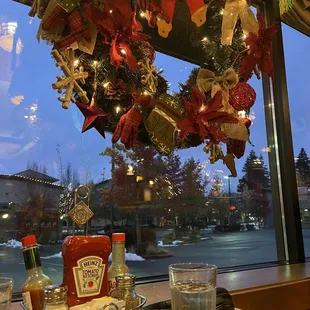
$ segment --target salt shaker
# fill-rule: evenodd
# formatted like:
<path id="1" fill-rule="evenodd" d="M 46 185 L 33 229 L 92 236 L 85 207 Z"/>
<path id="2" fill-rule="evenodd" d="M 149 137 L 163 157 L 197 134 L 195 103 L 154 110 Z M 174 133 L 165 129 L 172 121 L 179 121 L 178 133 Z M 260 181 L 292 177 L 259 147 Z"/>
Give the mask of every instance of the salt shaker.
<path id="1" fill-rule="evenodd" d="M 135 286 L 136 278 L 134 275 L 130 274 L 126 274 L 122 275 L 116 276 L 116 289 L 111 292 L 111 296 L 120 300 L 124 300 L 125 302 L 125 310 L 130 310 L 135 309 L 139 306 L 140 302 L 140 299 L 135 290 Z"/>
<path id="2" fill-rule="evenodd" d="M 44 310 L 67 310 L 69 309 L 66 303 L 67 303 L 67 288 L 63 286 L 57 285 L 49 285 L 51 286 L 46 286 L 44 289 L 44 299 L 45 305 Z"/>

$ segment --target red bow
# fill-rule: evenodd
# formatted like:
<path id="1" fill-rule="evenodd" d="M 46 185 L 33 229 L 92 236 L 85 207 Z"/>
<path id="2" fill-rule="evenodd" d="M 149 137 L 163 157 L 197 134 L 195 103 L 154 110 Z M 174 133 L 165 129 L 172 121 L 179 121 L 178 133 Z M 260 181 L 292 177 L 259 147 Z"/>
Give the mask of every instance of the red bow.
<path id="1" fill-rule="evenodd" d="M 243 59 L 241 66 L 239 70 L 239 74 L 244 75 L 247 81 L 250 77 L 257 64 L 259 70 L 267 74 L 268 76 L 273 77 L 274 70 L 273 72 L 272 53 L 272 40 L 274 36 L 277 32 L 277 26 L 274 22 L 270 27 L 266 28 L 264 18 L 262 14 L 258 12 L 257 17 L 259 25 L 259 30 L 258 34 L 250 33 L 245 40 L 245 44 L 250 48 L 249 54 Z"/>
<path id="2" fill-rule="evenodd" d="M 217 127 L 206 123 L 234 123 L 239 121 L 226 112 L 218 111 L 223 107 L 222 98 L 222 93 L 218 92 L 208 103 L 204 108 L 203 103 L 204 95 L 196 87 L 192 87 L 191 92 L 191 102 L 184 99 L 186 112 L 187 116 L 179 122 L 177 126 L 180 131 L 180 138 L 184 139 L 183 138 L 187 135 L 193 133 L 199 135 L 202 140 L 208 137 L 212 140 L 217 140 L 224 141 L 225 137 Z"/>
<path id="3" fill-rule="evenodd" d="M 93 6 L 91 3 L 85 4 L 85 11 L 88 18 L 92 21 L 99 31 L 104 37 L 104 43 L 111 45 L 110 54 L 110 61 L 114 66 L 119 67 L 124 59 L 128 65 L 129 69 L 132 71 L 137 71 L 137 61 L 131 50 L 130 43 L 135 42 L 142 42 L 149 38 L 147 35 L 142 32 L 142 26 L 135 18 L 135 12 L 133 12 L 128 3 L 123 1 L 122 2 L 113 0 L 106 4 L 104 12 L 102 12 Z"/>

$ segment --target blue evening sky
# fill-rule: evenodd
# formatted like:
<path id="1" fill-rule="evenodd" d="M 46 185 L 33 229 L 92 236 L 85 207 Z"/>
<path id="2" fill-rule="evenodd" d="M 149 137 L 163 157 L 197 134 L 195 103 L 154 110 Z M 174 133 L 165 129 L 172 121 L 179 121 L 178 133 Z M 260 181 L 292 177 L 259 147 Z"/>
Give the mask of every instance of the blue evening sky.
<path id="1" fill-rule="evenodd" d="M 60 72 L 50 54 L 51 47 L 47 46 L 44 42 L 38 43 L 35 37 L 40 20 L 34 19 L 31 24 L 28 14 L 29 7 L 7 0 L 1 0 L 0 7 L 0 22 L 3 26 L 10 22 L 17 22 L 18 26 L 15 35 L 15 43 L 22 44 L 22 51 L 15 60 L 11 51 L 13 41 L 9 36 L 0 36 L 0 170 L 0 174 L 13 174 L 25 169 L 28 161 L 35 161 L 42 165 L 46 165 L 50 175 L 57 177 L 58 165 L 58 158 L 55 145 L 59 144 L 63 162 L 70 162 L 79 172 L 82 183 L 85 175 L 85 167 L 91 167 L 92 175 L 96 181 L 100 180 L 103 167 L 109 175 L 110 168 L 109 159 L 98 155 L 110 144 L 110 134 L 105 141 L 94 129 L 82 134 L 80 132 L 83 121 L 83 117 L 73 103 L 68 110 L 63 110 L 57 98 L 59 94 L 50 87 Z M 286 62 L 294 141 L 295 155 L 302 146 L 310 152 L 308 140 L 310 112 L 308 114 L 310 93 L 309 80 L 309 59 L 310 41 L 307 37 L 288 27 L 283 25 Z M 262 153 L 267 163 L 267 152 L 262 152 L 267 146 L 261 81 L 254 78 L 250 82 L 257 92 L 257 101 L 252 113 L 255 117 L 251 130 L 251 140 L 255 147 L 247 146 L 247 154 L 253 148 L 257 154 Z M 164 75 L 171 85 L 171 90 L 178 90 L 178 82 L 184 82 L 194 65 L 157 53 L 156 65 L 164 70 Z M 206 172 L 217 173 L 223 176 L 229 175 L 229 171 L 221 162 L 214 165 L 207 164 L 207 155 L 202 151 L 203 145 L 199 147 L 178 152 L 183 160 L 192 156 L 201 160 L 206 165 Z M 18 106 L 10 101 L 11 96 L 23 95 L 24 99 Z M 240 177 L 244 159 L 237 160 L 237 166 Z M 231 182 L 235 190 L 238 178 Z M 31 107 L 37 106 L 37 110 L 32 112 Z M 11 68 L 15 69 L 12 77 L 10 72 Z M 35 119 L 31 120 L 32 115 L 36 115 Z M 16 70 L 14 63 L 19 65 Z"/>

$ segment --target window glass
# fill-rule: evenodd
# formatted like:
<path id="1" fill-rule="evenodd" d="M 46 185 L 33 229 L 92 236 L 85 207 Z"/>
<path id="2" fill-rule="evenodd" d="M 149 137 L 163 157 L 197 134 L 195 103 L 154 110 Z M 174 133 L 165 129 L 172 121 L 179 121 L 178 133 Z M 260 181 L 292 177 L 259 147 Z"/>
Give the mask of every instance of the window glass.
<path id="1" fill-rule="evenodd" d="M 288 89 L 291 115 L 294 148 L 297 177 L 300 212 L 302 224 L 305 250 L 305 255 L 310 257 L 310 205 L 310 163 L 309 159 L 310 153 L 310 146 L 309 133 L 310 129 L 309 124 L 308 102 L 310 93 L 306 79 L 307 73 L 310 67 L 308 61 L 308 57 L 302 52 L 310 47 L 310 43 L 309 38 L 291 27 L 284 25 L 283 30 L 286 65 Z M 299 42 L 296 44 L 292 45 L 291 42 Z M 300 60 L 296 61 L 297 55 Z"/>
<path id="2" fill-rule="evenodd" d="M 0 6 L 0 160 L 0 276 L 14 276 L 16 291 L 20 291 L 25 275 L 20 241 L 23 236 L 33 233 L 37 236 L 43 267 L 54 283 L 62 283 L 61 241 L 67 236 L 72 234 L 72 221 L 66 214 L 73 205 L 72 191 L 81 183 L 91 187 L 91 207 L 95 214 L 89 225 L 89 231 L 92 235 L 123 231 L 127 234 L 127 263 L 131 271 L 138 277 L 167 274 L 169 264 L 173 262 L 202 261 L 215 264 L 221 267 L 276 261 L 277 257 L 273 216 L 272 190 L 270 184 L 268 154 L 271 149 L 267 146 L 262 86 L 260 80 L 252 79 L 250 83 L 257 93 L 257 101 L 249 116 L 251 120 L 251 143 L 247 143 L 244 157 L 236 161 L 238 177 L 232 178 L 228 169 L 220 161 L 212 165 L 202 147 L 177 151 L 168 157 L 161 156 L 152 148 L 140 144 L 134 151 L 126 151 L 118 145 L 111 146 L 111 135 L 107 133 L 105 141 L 94 129 L 81 134 L 83 116 L 73 104 L 65 112 L 57 99 L 58 95 L 50 86 L 60 72 L 50 55 L 51 48 L 43 43 L 38 44 L 36 37 L 39 21 L 28 17 L 28 7 L 8 0 L 2 0 Z M 170 85 L 170 92 L 178 91 L 179 83 L 186 81 L 194 65 L 158 53 L 155 64 L 164 70 L 164 74 Z M 306 127 L 307 120 L 300 122 Z M 116 179 L 113 187 L 111 177 Z"/>

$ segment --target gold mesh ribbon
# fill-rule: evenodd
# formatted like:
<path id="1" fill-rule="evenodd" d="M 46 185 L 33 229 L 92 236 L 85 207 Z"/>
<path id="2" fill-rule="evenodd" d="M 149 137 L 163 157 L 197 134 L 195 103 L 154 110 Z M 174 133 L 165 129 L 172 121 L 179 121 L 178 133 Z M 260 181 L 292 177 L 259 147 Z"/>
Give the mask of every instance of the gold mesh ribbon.
<path id="1" fill-rule="evenodd" d="M 229 113 L 233 113 L 234 109 L 230 106 L 229 101 L 229 90 L 236 86 L 238 82 L 238 75 L 232 68 L 228 68 L 223 74 L 224 75 L 217 76 L 211 71 L 207 69 L 200 69 L 197 78 L 197 83 L 198 87 L 201 92 L 207 92 L 211 90 L 211 97 L 213 98 L 218 91 L 222 91 L 223 98 L 224 110 Z"/>
<path id="2" fill-rule="evenodd" d="M 227 0 L 226 3 L 223 15 L 222 30 L 222 34 L 221 43 L 224 45 L 231 45 L 233 37 L 234 31 L 238 18 L 240 18 L 244 34 L 246 35 L 251 32 L 257 34 L 258 33 L 259 27 L 254 15 L 249 6 L 246 0 Z"/>

